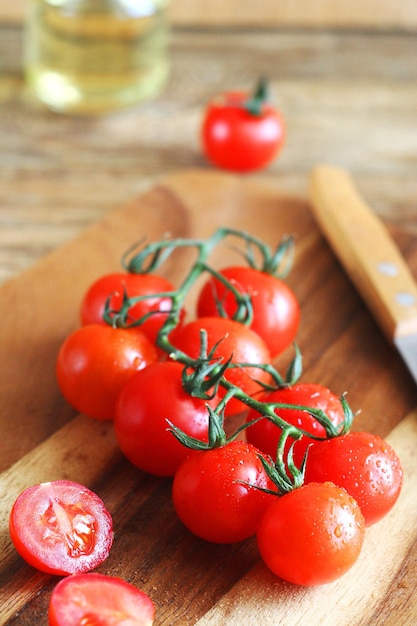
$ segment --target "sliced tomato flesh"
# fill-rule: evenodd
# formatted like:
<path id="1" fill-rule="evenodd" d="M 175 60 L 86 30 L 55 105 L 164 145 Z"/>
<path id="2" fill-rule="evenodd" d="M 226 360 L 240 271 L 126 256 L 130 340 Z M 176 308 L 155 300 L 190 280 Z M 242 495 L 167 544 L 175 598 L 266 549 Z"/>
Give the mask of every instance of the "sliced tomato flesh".
<path id="1" fill-rule="evenodd" d="M 67 504 L 58 498 L 51 500 L 47 509 L 41 518 L 41 523 L 44 528 L 43 540 L 52 546 L 61 542 L 66 549 L 69 557 L 76 558 L 84 554 L 88 556 L 95 548 L 96 521 L 93 515 L 80 504 Z"/>
<path id="2" fill-rule="evenodd" d="M 44 572 L 61 575 L 89 571 L 95 568 L 107 558 L 113 541 L 112 518 L 99 497 L 85 486 L 71 481 L 61 480 L 31 486 L 21 493 L 15 502 L 11 512 L 9 525 L 11 538 L 19 554 L 31 565 Z"/>
<path id="3" fill-rule="evenodd" d="M 75 574 L 67 577 L 59 582 L 52 594 L 49 607 L 49 626 L 70 626 L 77 624 L 84 626 L 151 626 L 154 618 L 154 606 L 152 601 L 146 593 L 120 578 L 96 573 L 88 573 L 84 574 Z"/>

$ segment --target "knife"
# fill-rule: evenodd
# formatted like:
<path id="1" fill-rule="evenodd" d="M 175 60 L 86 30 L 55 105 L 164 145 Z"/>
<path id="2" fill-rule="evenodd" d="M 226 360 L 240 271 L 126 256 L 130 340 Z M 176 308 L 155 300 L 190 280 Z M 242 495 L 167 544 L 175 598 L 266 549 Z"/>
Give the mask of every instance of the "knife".
<path id="1" fill-rule="evenodd" d="M 317 165 L 310 173 L 309 190 L 312 212 L 320 229 L 376 320 L 386 337 L 398 350 L 413 377 L 417 383 L 417 284 L 400 251 L 390 236 L 386 227 L 360 195 L 349 173 L 343 169 L 326 165 Z"/>

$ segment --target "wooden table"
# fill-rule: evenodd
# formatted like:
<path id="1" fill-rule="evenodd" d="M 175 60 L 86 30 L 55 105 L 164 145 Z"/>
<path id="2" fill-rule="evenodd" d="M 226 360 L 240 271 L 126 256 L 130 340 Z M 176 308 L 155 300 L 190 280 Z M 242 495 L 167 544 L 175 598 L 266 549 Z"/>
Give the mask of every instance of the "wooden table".
<path id="1" fill-rule="evenodd" d="M 343 167 L 352 173 L 360 190 L 378 214 L 408 241 L 417 236 L 417 88 L 417 35 L 404 19 L 372 29 L 368 18 L 347 29 L 324 19 L 324 26 L 295 20 L 273 21 L 266 28 L 258 19 L 233 22 L 228 14 L 223 23 L 209 16 L 185 20 L 186 1 L 173 13 L 172 69 L 168 85 L 160 98 L 127 111 L 101 118 L 80 118 L 60 116 L 43 109 L 27 92 L 22 76 L 21 57 L 22 31 L 19 13 L 0 12 L 0 280 L 7 286 L 8 280 L 33 267 L 35 263 L 113 212 L 117 208 L 151 188 L 161 179 L 189 170 L 209 175 L 214 172 L 202 155 L 199 143 L 199 126 L 204 105 L 211 96 L 225 89 L 251 86 L 261 74 L 269 78 L 274 99 L 286 118 L 288 139 L 282 155 L 269 168 L 258 174 L 242 177 L 243 185 L 266 185 L 269 191 L 288 198 L 304 211 L 308 190 L 308 176 L 312 167 L 321 161 Z M 403 414 L 414 408 L 414 387 L 408 381 L 398 402 Z M 415 550 L 403 565 L 412 573 Z M 251 550 L 240 556 L 251 565 L 255 561 Z M 388 622 L 384 624 L 412 626 L 412 622 Z M 256 567 L 250 577 L 255 581 L 261 574 Z M 16 615 L 9 623 L 27 624 Z M 377 621 L 358 621 L 354 624 L 376 625 Z M 158 488 L 159 498 L 166 498 L 165 488 Z M 206 623 L 223 625 L 214 617 Z M 174 624 L 195 623 L 187 618 Z M 416 615 L 415 603 L 407 615 Z M 195 208 L 195 220 L 203 219 Z M 413 579 L 402 577 L 405 586 Z M 69 420 L 66 412 L 60 425 Z M 50 423 L 44 432 L 51 433 Z"/>
<path id="2" fill-rule="evenodd" d="M 3 21 L 0 33 L 0 279 L 4 280 L 31 265 L 34 261 L 151 184 L 161 175 L 183 168 L 196 167 L 209 168 L 200 151 L 199 128 L 203 108 L 209 97 L 227 88 L 250 87 L 261 74 L 269 78 L 274 99 L 287 119 L 288 141 L 282 156 L 260 176 L 274 182 L 280 190 L 305 196 L 308 171 L 318 162 L 326 162 L 345 167 L 351 171 L 363 191 L 380 214 L 411 229 L 415 228 L 416 203 L 417 97 L 417 39 L 414 31 L 287 29 L 283 28 L 176 26 L 172 36 L 172 71 L 168 86 L 160 98 L 124 113 L 100 119 L 79 119 L 54 115 L 33 103 L 26 92 L 21 70 L 21 25 L 13 21 Z"/>

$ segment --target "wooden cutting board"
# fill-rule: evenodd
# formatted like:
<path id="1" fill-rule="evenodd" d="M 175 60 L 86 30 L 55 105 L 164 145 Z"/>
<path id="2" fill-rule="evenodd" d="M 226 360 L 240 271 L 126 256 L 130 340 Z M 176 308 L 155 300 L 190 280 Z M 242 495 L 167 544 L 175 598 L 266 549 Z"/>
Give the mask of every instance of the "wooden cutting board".
<path id="1" fill-rule="evenodd" d="M 407 626 L 417 623 L 417 597 L 414 592 L 417 569 L 417 389 L 393 348 L 388 345 L 315 226 L 306 199 L 281 196 L 276 185 L 214 172 L 186 171 L 164 178 L 150 191 L 114 211 L 75 240 L 45 257 L 36 265 L 0 288 L 0 343 L 2 350 L 0 381 L 1 473 L 0 480 L 0 624 L 47 624 L 47 605 L 57 579 L 37 572 L 22 561 L 8 539 L 8 515 L 14 499 L 23 488 L 40 481 L 67 478 L 86 484 L 102 497 L 113 516 L 116 538 L 109 558 L 98 571 L 122 577 L 148 592 L 157 607 L 155 625 L 275 625 L 344 626 L 349 624 Z M 151 477 L 133 468 L 118 451 L 111 426 L 74 414 L 62 398 L 54 380 L 54 367 L 57 351 L 66 334 L 77 326 L 80 298 L 90 282 L 101 274 L 119 268 L 120 257 L 128 246 L 145 236 L 152 241 L 163 236 L 205 238 L 221 225 L 247 230 L 274 246 L 284 234 L 292 233 L 296 241 L 296 257 L 289 281 L 302 305 L 302 325 L 297 339 L 304 358 L 303 380 L 327 385 L 338 395 L 346 391 L 353 410 L 361 410 L 354 423 L 355 430 L 366 429 L 386 437 L 402 458 L 405 474 L 404 490 L 394 510 L 382 521 L 368 529 L 364 551 L 355 567 L 339 581 L 319 588 L 302 589 L 279 581 L 261 564 L 254 539 L 231 546 L 210 545 L 192 536 L 177 520 L 170 501 L 170 480 Z M 407 233 L 391 229 L 413 271 L 417 275 L 417 240 Z M 163 272 L 176 283 L 183 276 L 190 258 L 185 252 L 166 265 Z M 235 251 L 224 246 L 212 260 L 217 267 L 236 260 Z M 283 369 L 292 354 L 284 354 L 276 365 Z M 193 295 L 188 308 L 192 317 Z"/>

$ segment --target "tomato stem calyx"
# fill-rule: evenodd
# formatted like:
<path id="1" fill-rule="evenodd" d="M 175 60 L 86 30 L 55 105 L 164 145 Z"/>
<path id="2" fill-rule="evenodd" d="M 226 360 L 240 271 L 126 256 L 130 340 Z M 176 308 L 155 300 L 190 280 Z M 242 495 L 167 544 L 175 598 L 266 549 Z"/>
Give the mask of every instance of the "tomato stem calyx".
<path id="1" fill-rule="evenodd" d="M 209 414 L 208 439 L 207 443 L 198 439 L 188 435 L 176 426 L 168 419 L 167 422 L 170 430 L 180 443 L 190 449 L 197 450 L 209 450 L 223 446 L 231 440 L 227 438 L 224 428 L 223 402 L 215 409 L 207 405 L 207 409 Z"/>
<path id="2" fill-rule="evenodd" d="M 276 458 L 274 460 L 270 457 L 266 458 L 261 452 L 258 456 L 267 475 L 276 488 L 275 490 L 258 486 L 254 487 L 271 495 L 282 496 L 300 487 L 304 484 L 305 469 L 307 458 L 308 450 L 306 451 L 299 469 L 295 464 L 293 456 L 293 450 L 296 443 L 302 436 L 301 432 L 295 427 L 288 425 L 282 431 L 277 448 Z M 294 439 L 285 454 L 285 447 L 289 437 Z"/>
<path id="3" fill-rule="evenodd" d="M 194 397 L 210 400 L 215 397 L 224 374 L 230 364 L 231 356 L 226 362 L 222 363 L 220 359 L 213 357 L 218 344 L 215 344 L 211 350 L 207 353 L 207 332 L 202 328 L 200 335 L 201 340 L 199 357 L 195 360 L 191 359 L 184 366 L 182 377 L 182 381 L 183 387 L 188 394 Z"/>
<path id="4" fill-rule="evenodd" d="M 264 105 L 270 100 L 269 93 L 269 87 L 268 82 L 265 78 L 261 77 L 258 81 L 252 94 L 251 97 L 244 102 L 244 107 L 247 112 L 254 116 L 259 116 L 262 114 Z"/>

